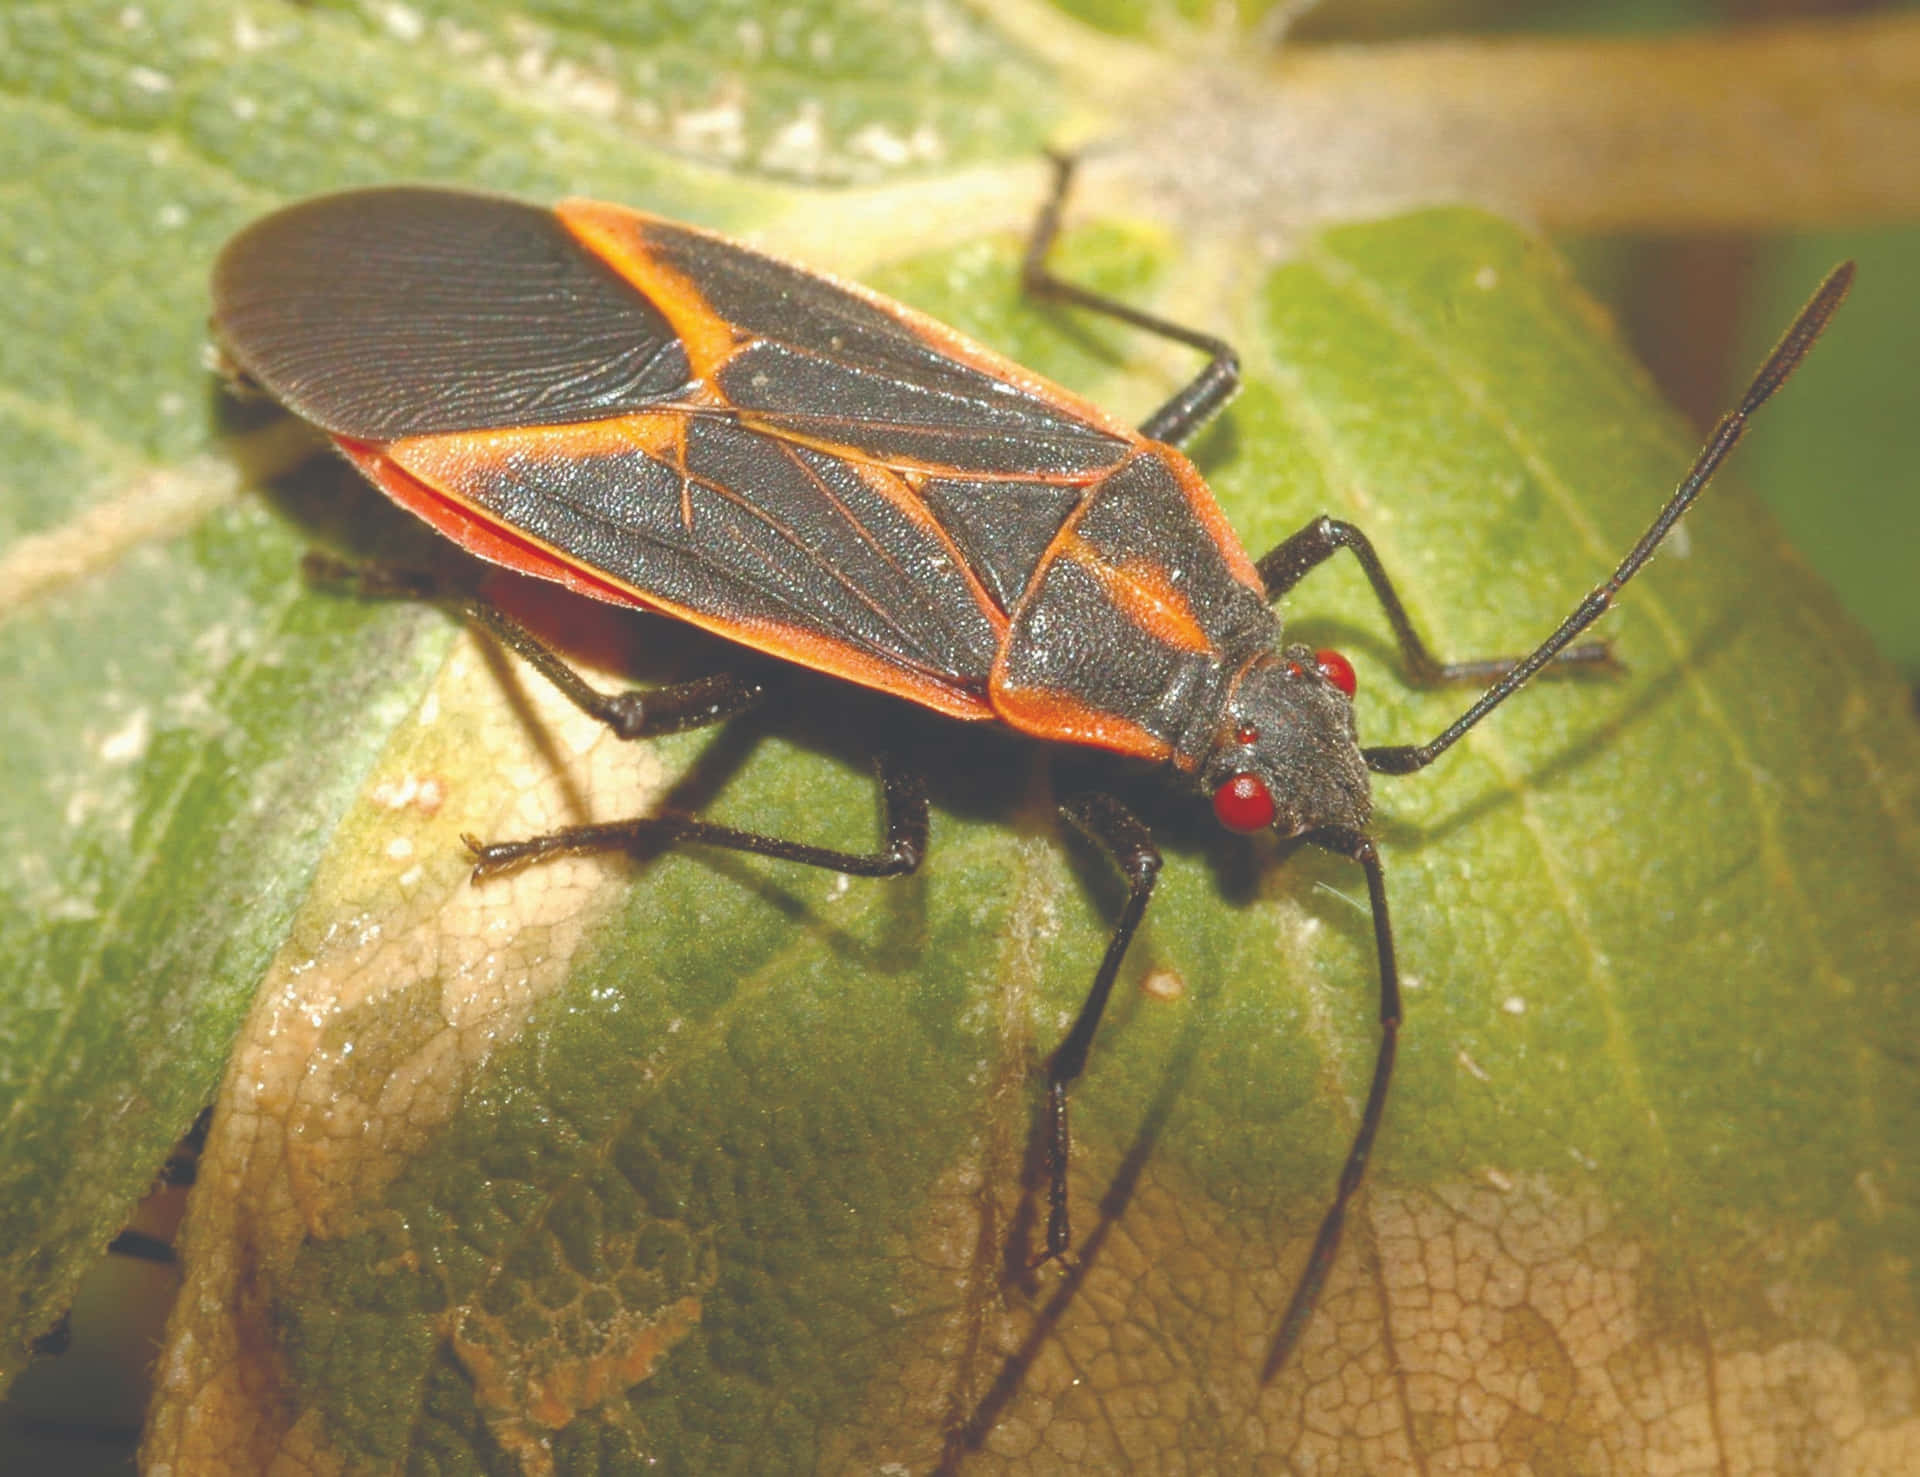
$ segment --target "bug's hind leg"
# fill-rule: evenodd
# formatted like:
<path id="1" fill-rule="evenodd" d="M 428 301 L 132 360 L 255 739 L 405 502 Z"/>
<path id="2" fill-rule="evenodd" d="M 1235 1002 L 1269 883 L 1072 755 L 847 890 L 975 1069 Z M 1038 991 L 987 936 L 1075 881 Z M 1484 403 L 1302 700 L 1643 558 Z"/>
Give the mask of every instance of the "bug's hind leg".
<path id="1" fill-rule="evenodd" d="M 1221 339 L 1136 309 L 1128 304 L 1059 278 L 1048 267 L 1047 258 L 1059 232 L 1063 207 L 1070 190 L 1075 162 L 1069 155 L 1053 154 L 1054 186 L 1032 229 L 1023 261 L 1022 286 L 1032 296 L 1068 303 L 1115 319 L 1152 334 L 1179 342 L 1209 355 L 1209 362 L 1192 381 L 1140 424 L 1141 433 L 1153 439 L 1180 445 L 1216 414 L 1239 388 L 1240 372 L 1237 352 Z"/>
<path id="2" fill-rule="evenodd" d="M 929 832 L 928 801 L 923 777 L 883 755 L 878 763 L 885 814 L 885 841 L 879 850 L 863 853 L 827 848 L 709 822 L 692 815 L 670 811 L 624 821 L 576 826 L 519 841 L 482 843 L 471 837 L 463 837 L 474 857 L 474 881 L 547 857 L 623 851 L 665 842 L 685 842 L 750 853 L 855 876 L 882 877 L 908 875 L 917 869 L 926 852 Z"/>
<path id="3" fill-rule="evenodd" d="M 879 763 L 886 814 L 886 841 L 878 852 L 860 853 L 826 848 L 708 822 L 673 811 L 619 822 L 575 826 L 523 840 L 489 843 L 463 837 L 473 855 L 475 880 L 551 856 L 625 850 L 656 842 L 683 841 L 758 854 L 857 876 L 892 876 L 914 872 L 924 854 L 928 837 L 928 803 L 923 779 L 884 757 Z M 719 723 L 753 708 L 765 698 L 766 683 L 742 673 L 723 672 L 660 687 L 605 693 L 588 682 L 553 649 L 489 601 L 469 595 L 458 602 L 463 614 L 536 669 L 573 705 L 623 739 L 657 736 Z M 353 565 L 311 554 L 305 564 L 309 579 L 353 586 L 358 593 L 375 597 L 431 599 L 439 593 L 433 576 L 379 566 Z"/>
<path id="4" fill-rule="evenodd" d="M 485 598 L 464 594 L 447 602 L 534 668 L 580 711 L 600 722 L 622 739 L 660 736 L 725 721 L 758 705 L 765 696 L 765 683 L 743 673 L 725 672 L 652 688 L 605 693 L 592 686 L 553 649 Z M 430 573 L 378 564 L 353 563 L 311 552 L 303 559 L 303 573 L 314 583 L 344 587 L 363 597 L 439 601 L 445 597 L 439 578 Z"/>
<path id="5" fill-rule="evenodd" d="M 765 697 L 765 682 L 741 673 L 726 671 L 659 687 L 606 693 L 591 685 L 555 651 L 491 603 L 476 596 L 463 602 L 463 613 L 534 668 L 580 711 L 602 723 L 622 740 L 659 736 L 719 723 L 756 707 Z"/>

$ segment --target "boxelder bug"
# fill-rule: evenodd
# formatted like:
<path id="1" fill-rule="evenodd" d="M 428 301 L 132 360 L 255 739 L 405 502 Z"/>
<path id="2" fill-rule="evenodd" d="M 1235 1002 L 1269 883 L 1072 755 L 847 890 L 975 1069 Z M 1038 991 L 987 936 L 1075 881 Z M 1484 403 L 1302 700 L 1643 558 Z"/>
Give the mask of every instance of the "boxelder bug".
<path id="1" fill-rule="evenodd" d="M 1443 664 L 1421 642 L 1373 548 L 1357 527 L 1319 516 L 1256 562 L 1247 556 L 1193 465 L 1176 448 L 1220 409 L 1238 385 L 1237 358 L 1225 343 L 1058 280 L 1045 267 L 1071 171 L 1063 162 L 1024 261 L 1028 289 L 1201 350 L 1207 366 L 1137 429 L 907 308 L 696 229 L 579 199 L 550 209 L 426 187 L 373 189 L 312 199 L 262 219 L 226 245 L 213 275 L 214 327 L 235 367 L 325 433 L 370 481 L 472 553 L 602 600 L 666 612 L 759 651 L 967 720 L 1161 765 L 1234 832 L 1274 831 L 1352 859 L 1366 876 L 1379 969 L 1381 1038 L 1359 1129 L 1267 1364 L 1275 1372 L 1312 1313 L 1383 1115 L 1402 1013 L 1382 865 L 1369 834 L 1369 776 L 1425 768 L 1548 664 L 1604 661 L 1604 646 L 1572 644 L 1641 568 L 1816 338 L 1849 288 L 1851 265 L 1835 270 L 1804 309 L 1632 551 L 1538 648 L 1520 659 Z M 1456 721 L 1423 745 L 1360 746 L 1355 733 L 1353 669 L 1336 653 L 1283 644 L 1271 603 L 1340 549 L 1358 558 L 1415 682 L 1491 682 Z M 475 847 L 477 876 L 546 854 L 630 847 L 647 838 L 692 841 L 869 877 L 913 872 L 929 837 L 924 784 L 884 757 L 885 847 L 857 855 L 670 814 Z M 1071 795 L 1060 809 L 1119 865 L 1130 889 L 1079 1015 L 1047 1066 L 1048 1257 L 1068 1250 L 1068 1100 L 1162 862 L 1146 827 L 1111 794 Z M 760 701 L 762 683 L 729 673 L 642 693 L 600 694 L 507 617 L 478 602 L 473 614 L 588 713 L 629 739 L 715 722 Z"/>

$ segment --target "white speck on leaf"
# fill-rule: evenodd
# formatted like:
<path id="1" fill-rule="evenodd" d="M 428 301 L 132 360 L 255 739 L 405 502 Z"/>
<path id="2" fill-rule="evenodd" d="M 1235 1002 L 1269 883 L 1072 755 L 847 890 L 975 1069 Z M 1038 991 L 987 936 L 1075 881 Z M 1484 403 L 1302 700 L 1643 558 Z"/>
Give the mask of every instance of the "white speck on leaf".
<path id="1" fill-rule="evenodd" d="M 108 764 L 121 765 L 133 762 L 144 755 L 151 737 L 151 721 L 148 709 L 143 706 L 135 709 L 117 729 L 102 740 L 98 748 L 99 758 Z"/>
<path id="2" fill-rule="evenodd" d="M 380 19 L 389 34 L 398 40 L 410 42 L 420 40 L 426 29 L 425 19 L 410 6 L 393 3 L 380 7 Z"/>

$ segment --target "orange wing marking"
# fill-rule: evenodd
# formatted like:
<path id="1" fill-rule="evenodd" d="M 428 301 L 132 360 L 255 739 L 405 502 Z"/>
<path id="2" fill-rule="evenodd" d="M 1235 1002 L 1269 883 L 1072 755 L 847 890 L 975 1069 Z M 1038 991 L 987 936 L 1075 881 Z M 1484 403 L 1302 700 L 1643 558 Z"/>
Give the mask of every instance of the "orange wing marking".
<path id="1" fill-rule="evenodd" d="M 664 315 L 685 348 L 692 374 L 710 398 L 710 408 L 726 408 L 713 388 L 719 371 L 740 344 L 738 330 L 713 310 L 697 286 L 649 254 L 639 232 L 648 219 L 637 213 L 596 202 L 570 198 L 555 207 L 555 213 L 574 236 L 645 297 Z"/>
<path id="2" fill-rule="evenodd" d="M 740 342 L 731 324 L 713 312 L 693 282 L 653 261 L 645 248 L 644 231 L 658 217 L 602 202 L 573 198 L 558 203 L 554 213 L 582 243 L 650 298 L 684 340 L 694 374 L 708 384 Z M 965 337 L 949 325 L 887 297 L 866 286 L 817 269 L 805 268 L 811 275 L 889 316 L 941 355 L 1005 383 L 1115 437 L 1131 451 L 1149 444 L 1134 430 L 1088 400 L 1008 358 Z M 675 231 L 708 238 L 724 251 L 741 252 L 740 242 L 682 222 L 662 221 Z M 944 469 L 934 466 L 925 469 L 938 475 Z"/>

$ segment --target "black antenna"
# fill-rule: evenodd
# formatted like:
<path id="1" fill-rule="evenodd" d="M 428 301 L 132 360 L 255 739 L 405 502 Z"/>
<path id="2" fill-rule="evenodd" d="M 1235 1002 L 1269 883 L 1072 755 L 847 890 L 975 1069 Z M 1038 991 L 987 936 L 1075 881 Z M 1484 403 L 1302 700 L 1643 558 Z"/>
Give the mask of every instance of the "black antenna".
<path id="1" fill-rule="evenodd" d="M 1794 321 L 1754 377 L 1739 405 L 1721 420 L 1679 487 L 1609 579 L 1590 593 L 1537 649 L 1511 668 L 1450 726 L 1425 745 L 1367 747 L 1362 754 L 1369 769 L 1382 774 L 1407 774 L 1427 766 L 1527 682 L 1607 610 L 1620 590 L 1644 565 L 1738 443 L 1751 417 L 1796 369 L 1846 295 L 1855 273 L 1852 261 L 1836 266 Z"/>

